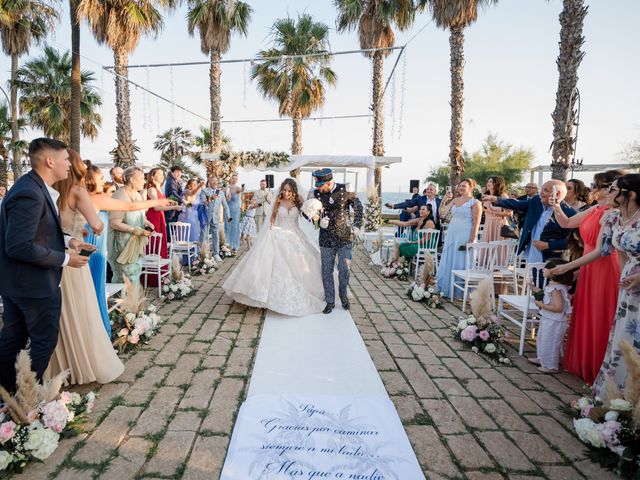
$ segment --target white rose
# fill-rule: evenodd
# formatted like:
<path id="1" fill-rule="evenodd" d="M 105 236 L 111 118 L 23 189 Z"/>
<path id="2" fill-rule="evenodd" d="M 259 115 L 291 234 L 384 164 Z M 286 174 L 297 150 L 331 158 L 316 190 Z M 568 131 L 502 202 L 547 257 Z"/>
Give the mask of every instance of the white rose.
<path id="1" fill-rule="evenodd" d="M 616 411 L 610 411 L 605 414 L 605 421 L 615 421 L 618 419 L 619 415 L 620 414 Z"/>
<path id="2" fill-rule="evenodd" d="M 32 456 L 40 460 L 43 460 L 50 456 L 57 448 L 58 444 L 59 435 L 52 430 L 44 428 L 39 424 L 31 424 L 37 427 L 30 429 L 27 440 L 24 444 L 24 448 L 29 451 Z"/>
<path id="3" fill-rule="evenodd" d="M 74 392 L 71 394 L 72 398 L 72 403 L 73 405 L 77 405 L 81 403 L 81 397 L 78 393 Z"/>
<path id="4" fill-rule="evenodd" d="M 576 405 L 578 408 L 578 409 L 582 410 L 591 405 L 591 401 L 589 398 L 585 397 L 581 397 L 577 402 Z"/>
<path id="5" fill-rule="evenodd" d="M 457 329 L 460 330 L 464 330 L 468 325 L 467 320 L 463 320 L 465 319 L 461 320 L 460 320 L 457 326 Z"/>
<path id="6" fill-rule="evenodd" d="M 573 419 L 575 429 L 581 441 L 598 448 L 604 448 L 606 445 L 602 436 L 595 423 L 589 418 Z"/>
<path id="7" fill-rule="evenodd" d="M 615 399 L 610 401 L 610 410 L 625 411 L 629 411 L 633 408 L 632 407 L 631 403 L 623 399 Z"/>
<path id="8" fill-rule="evenodd" d="M 329 224 L 329 218 L 327 217 L 323 217 L 320 221 L 319 223 L 320 227 L 324 229 L 328 228 Z"/>
<path id="9" fill-rule="evenodd" d="M 167 293 L 168 291 L 169 293 L 170 287 L 167 285 L 165 285 L 163 288 L 163 292 Z"/>
<path id="10" fill-rule="evenodd" d="M 417 287 L 412 290 L 411 296 L 414 301 L 419 301 L 423 299 L 424 297 L 424 289 L 420 288 L 421 287 Z"/>
<path id="11" fill-rule="evenodd" d="M 477 321 L 475 317 L 471 315 L 471 316 L 468 317 L 466 321 L 467 321 L 468 324 L 475 324 Z"/>
<path id="12" fill-rule="evenodd" d="M 496 346 L 492 343 L 488 343 L 484 348 L 484 350 L 485 352 L 490 354 L 495 352 L 496 350 Z"/>
<path id="13" fill-rule="evenodd" d="M 130 312 L 125 315 L 125 320 L 129 322 L 133 322 L 135 320 L 136 316 L 134 313 Z"/>
<path id="14" fill-rule="evenodd" d="M 13 455 L 8 452 L 4 450 L 0 450 L 0 471 L 7 469 L 14 459 Z"/>
<path id="15" fill-rule="evenodd" d="M 473 345 L 472 350 L 474 353 L 478 353 L 479 351 L 478 347 L 474 346 Z"/>
<path id="16" fill-rule="evenodd" d="M 96 394 L 92 391 L 88 393 L 87 393 L 85 397 L 87 400 L 87 401 L 91 402 L 95 401 L 96 397 Z"/>
<path id="17" fill-rule="evenodd" d="M 156 311 L 156 307 L 154 305 L 150 305 L 147 307 L 147 311 L 150 312 L 154 312 Z"/>
<path id="18" fill-rule="evenodd" d="M 171 285 L 170 288 L 171 291 L 175 293 L 178 290 L 178 286 L 176 285 Z"/>

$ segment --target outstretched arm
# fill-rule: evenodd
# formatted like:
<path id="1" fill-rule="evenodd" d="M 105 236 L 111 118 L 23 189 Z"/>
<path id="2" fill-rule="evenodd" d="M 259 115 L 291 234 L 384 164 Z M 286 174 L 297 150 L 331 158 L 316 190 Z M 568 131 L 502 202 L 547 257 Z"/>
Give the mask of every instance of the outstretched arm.
<path id="1" fill-rule="evenodd" d="M 363 221 L 363 206 L 361 202 L 356 193 L 349 193 L 349 204 L 354 212 L 354 226 L 361 229 Z"/>

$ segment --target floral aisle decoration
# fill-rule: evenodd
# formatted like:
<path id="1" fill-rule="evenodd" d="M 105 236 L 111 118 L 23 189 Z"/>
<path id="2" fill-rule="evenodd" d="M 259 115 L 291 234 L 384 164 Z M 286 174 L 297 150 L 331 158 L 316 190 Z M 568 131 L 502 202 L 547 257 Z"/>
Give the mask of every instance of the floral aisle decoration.
<path id="1" fill-rule="evenodd" d="M 220 245 L 219 250 L 219 256 L 224 259 L 225 258 L 232 258 L 236 256 L 236 252 L 232 250 L 230 246 L 226 243 Z"/>
<path id="2" fill-rule="evenodd" d="M 433 279 L 432 275 L 433 269 L 433 258 L 427 254 L 425 258 L 425 262 L 422 267 L 420 278 L 419 280 L 412 283 L 407 292 L 408 295 L 413 301 L 426 303 L 429 308 L 442 308 L 443 300 L 441 295 L 437 292 L 435 288 L 431 286 Z"/>
<path id="3" fill-rule="evenodd" d="M 113 345 L 123 354 L 131 349 L 147 343 L 151 337 L 157 333 L 161 320 L 154 305 L 147 305 L 147 300 L 144 296 L 143 289 L 140 284 L 133 284 L 125 276 L 125 286 L 123 296 L 116 308 L 110 314 Z"/>
<path id="4" fill-rule="evenodd" d="M 206 275 L 212 273 L 216 270 L 215 266 L 216 264 L 214 260 L 210 255 L 209 250 L 209 242 L 204 242 L 198 253 L 198 257 L 196 262 L 193 266 L 193 275 Z"/>
<path id="5" fill-rule="evenodd" d="M 21 472 L 30 461 L 42 461 L 49 457 L 58 447 L 60 439 L 74 436 L 81 432 L 87 416 L 93 408 L 96 396 L 92 391 L 83 396 L 78 394 L 60 390 L 68 375 L 67 371 L 42 384 L 37 382 L 35 373 L 31 369 L 31 361 L 28 351 L 22 350 L 16 360 L 17 391 L 14 397 L 4 389 L 0 386 L 0 397 L 7 407 L 5 412 L 0 413 L 0 478 L 6 474 Z"/>
<path id="6" fill-rule="evenodd" d="M 166 301 L 180 300 L 186 298 L 194 293 L 194 289 L 191 280 L 188 275 L 183 272 L 183 268 L 178 257 L 174 255 L 172 259 L 172 267 L 171 274 L 163 279 L 162 294 L 161 298 Z"/>
<path id="7" fill-rule="evenodd" d="M 573 424 L 578 437 L 588 448 L 588 455 L 590 459 L 626 479 L 637 480 L 640 476 L 640 353 L 624 339 L 619 344 L 628 369 L 624 391 L 620 391 L 610 376 L 606 380 L 604 399 L 599 398 L 583 397 L 573 402 L 568 412 L 574 417 Z"/>
<path id="8" fill-rule="evenodd" d="M 364 211 L 364 232 L 373 232 L 378 231 L 382 224 L 381 215 L 381 201 L 376 191 L 367 196 L 367 202 Z"/>
<path id="9" fill-rule="evenodd" d="M 476 353 L 485 355 L 501 364 L 510 365 L 511 361 L 507 358 L 503 340 L 506 334 L 504 328 L 497 323 L 498 318 L 493 312 L 492 288 L 493 290 L 492 278 L 487 278 L 480 283 L 473 294 L 470 302 L 472 314 L 465 318 L 460 318 L 456 326 L 452 328 L 454 337 L 461 341 Z"/>
<path id="10" fill-rule="evenodd" d="M 399 247 L 399 243 L 394 241 L 393 251 L 387 263 L 381 268 L 381 274 L 386 278 L 396 278 L 402 281 L 407 280 L 410 272 L 410 265 L 404 257 L 400 256 Z"/>

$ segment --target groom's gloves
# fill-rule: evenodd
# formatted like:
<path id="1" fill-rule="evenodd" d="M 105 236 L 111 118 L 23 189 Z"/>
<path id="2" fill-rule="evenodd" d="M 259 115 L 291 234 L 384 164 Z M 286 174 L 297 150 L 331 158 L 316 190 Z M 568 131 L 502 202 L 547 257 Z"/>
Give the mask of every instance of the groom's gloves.
<path id="1" fill-rule="evenodd" d="M 323 217 L 320 221 L 319 226 L 324 229 L 328 228 L 329 224 L 329 218 L 327 217 Z"/>

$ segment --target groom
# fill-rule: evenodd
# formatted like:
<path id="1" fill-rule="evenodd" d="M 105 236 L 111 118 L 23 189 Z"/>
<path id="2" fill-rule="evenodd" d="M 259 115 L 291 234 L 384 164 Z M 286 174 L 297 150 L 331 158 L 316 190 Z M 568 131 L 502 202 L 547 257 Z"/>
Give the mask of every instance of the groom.
<path id="1" fill-rule="evenodd" d="M 314 171 L 315 184 L 314 197 L 323 204 L 323 217 L 320 221 L 319 245 L 321 253 L 322 277 L 326 303 L 323 313 L 328 314 L 335 308 L 335 290 L 333 274 L 336 256 L 338 260 L 339 295 L 344 309 L 348 311 L 350 307 L 348 296 L 349 272 L 353 237 L 357 234 L 362 224 L 363 214 L 362 204 L 355 193 L 347 192 L 344 184 L 338 184 L 333 181 L 332 169 L 326 168 Z M 350 221 L 349 208 L 353 209 L 354 215 L 353 228 Z"/>

